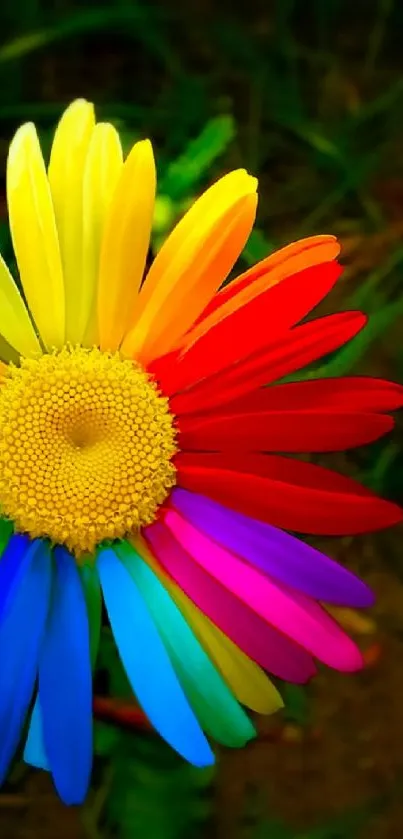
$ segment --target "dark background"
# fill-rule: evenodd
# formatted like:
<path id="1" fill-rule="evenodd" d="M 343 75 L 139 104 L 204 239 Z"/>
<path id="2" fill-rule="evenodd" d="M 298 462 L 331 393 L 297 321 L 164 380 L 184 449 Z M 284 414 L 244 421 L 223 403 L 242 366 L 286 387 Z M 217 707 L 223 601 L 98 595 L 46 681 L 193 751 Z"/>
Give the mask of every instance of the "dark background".
<path id="1" fill-rule="evenodd" d="M 260 201 L 257 226 L 242 258 L 249 265 L 283 243 L 311 233 L 336 233 L 341 239 L 346 270 L 336 290 L 326 302 L 324 311 L 361 307 L 370 314 L 368 329 L 345 349 L 325 361 L 321 374 L 367 372 L 403 381 L 403 240 L 403 3 L 399 0 L 248 0 L 214 0 L 75 2 L 68 0 L 3 0 L 0 15 L 0 240 L 3 255 L 11 259 L 4 190 L 5 163 L 9 139 L 21 121 L 36 120 L 45 152 L 64 105 L 79 95 L 96 101 L 98 118 L 111 120 L 119 128 L 126 148 L 138 137 L 151 136 L 156 149 L 160 182 L 153 240 L 154 251 L 188 203 L 213 179 L 231 168 L 245 166 L 260 178 Z M 6 839 L 82 839 L 193 839 L 207 837 L 243 839 L 334 839 L 338 837 L 397 838 L 403 834 L 403 542 L 401 529 L 377 537 L 321 541 L 321 547 L 361 574 L 377 591 L 378 603 L 370 616 L 346 611 L 338 616 L 363 648 L 366 668 L 353 678 L 323 671 L 308 690 L 284 686 L 285 713 L 259 723 L 260 738 L 240 753 L 222 752 L 217 772 L 206 774 L 183 764 L 155 736 L 140 730 L 124 731 L 97 722 L 94 785 L 86 807 L 69 811 L 58 803 L 48 778 L 17 763 L 0 797 L 0 835 Z M 390 498 L 403 501 L 403 461 L 400 422 L 387 441 L 332 460 L 334 466 L 356 476 Z M 110 693 L 124 696 L 126 687 L 106 639 L 100 665 Z"/>

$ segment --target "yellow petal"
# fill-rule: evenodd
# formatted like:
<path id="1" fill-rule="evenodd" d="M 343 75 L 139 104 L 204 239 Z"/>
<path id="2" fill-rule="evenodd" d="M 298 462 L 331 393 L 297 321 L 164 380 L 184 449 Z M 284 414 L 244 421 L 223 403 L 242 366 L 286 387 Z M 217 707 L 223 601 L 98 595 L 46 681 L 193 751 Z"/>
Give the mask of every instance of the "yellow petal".
<path id="1" fill-rule="evenodd" d="M 366 615 L 361 614 L 355 610 L 349 608 L 332 606 L 326 604 L 322 604 L 329 613 L 346 631 L 354 633 L 358 635 L 369 635 L 373 634 L 377 631 L 377 627 L 375 621 Z"/>
<path id="2" fill-rule="evenodd" d="M 156 187 L 156 176 L 155 165 L 151 143 L 146 140 L 135 144 L 124 164 L 105 223 L 105 228 L 101 252 L 98 286 L 98 319 L 100 347 L 105 350 L 114 350 L 119 347 L 133 317 L 133 310 L 144 271 L 150 238 Z"/>
<path id="3" fill-rule="evenodd" d="M 244 653 L 199 610 L 189 601 L 185 602 L 183 594 L 179 589 L 174 596 L 177 604 L 207 651 L 215 662 L 222 675 L 238 700 L 248 708 L 262 714 L 271 714 L 283 707 L 283 701 L 279 693 L 262 669 Z"/>
<path id="4" fill-rule="evenodd" d="M 22 126 L 16 133 L 10 145 L 7 168 L 7 194 L 11 234 L 21 279 L 28 305 L 41 338 L 48 349 L 62 346 L 64 342 L 65 328 L 65 311 L 62 267 L 53 206 L 50 190 L 39 142 L 34 125 L 29 123 Z"/>
<path id="5" fill-rule="evenodd" d="M 219 629 L 211 622 L 166 573 L 160 566 L 141 537 L 134 537 L 131 541 L 143 558 L 147 562 L 171 596 L 208 653 L 215 663 L 230 688 L 238 700 L 247 707 L 259 713 L 266 714 L 271 714 L 283 707 L 283 701 L 280 695 L 261 668 L 246 655 Z"/>
<path id="6" fill-rule="evenodd" d="M 101 246 L 106 217 L 123 165 L 123 156 L 119 135 L 112 125 L 105 123 L 98 123 L 93 132 L 88 151 L 84 176 L 83 213 L 84 226 L 83 273 L 85 280 L 83 285 L 80 318 L 80 328 L 85 327 L 84 346 L 91 346 L 98 343 L 98 328 L 96 302 Z"/>
<path id="7" fill-rule="evenodd" d="M 85 274 L 84 212 L 83 191 L 85 164 L 95 121 L 93 105 L 83 100 L 76 100 L 65 111 L 56 129 L 51 152 L 48 174 L 52 196 L 59 239 L 64 278 L 66 317 L 65 339 L 75 344 L 81 342 L 88 318 L 88 312 L 83 312 L 83 299 L 86 295 L 86 286 L 87 278 Z"/>
<path id="8" fill-rule="evenodd" d="M 224 177 L 202 195 L 175 228 L 161 249 L 151 267 L 138 299 L 132 328 L 121 346 L 125 355 L 140 358 L 143 363 L 148 363 L 154 357 L 170 350 L 191 326 L 228 275 L 244 247 L 254 223 L 257 203 L 256 189 L 257 181 L 243 170 L 237 170 Z"/>
<path id="9" fill-rule="evenodd" d="M 37 355 L 42 353 L 39 341 L 36 335 L 25 304 L 15 283 L 3 259 L 0 256 L 0 334 L 10 346 L 14 348 L 19 353 L 25 356 Z M 9 358 L 9 352 L 6 357 Z"/>

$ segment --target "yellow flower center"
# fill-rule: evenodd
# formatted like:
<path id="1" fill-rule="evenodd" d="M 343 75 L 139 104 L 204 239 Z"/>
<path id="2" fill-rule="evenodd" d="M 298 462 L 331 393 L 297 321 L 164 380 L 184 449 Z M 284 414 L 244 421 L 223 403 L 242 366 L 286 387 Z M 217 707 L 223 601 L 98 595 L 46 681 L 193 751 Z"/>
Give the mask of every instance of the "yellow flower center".
<path id="1" fill-rule="evenodd" d="M 175 468 L 171 460 L 177 449 L 174 422 L 169 410 L 168 400 L 160 395 L 156 386 L 139 364 L 99 350 L 67 347 L 60 351 L 33 360 L 23 359 L 19 368 L 11 366 L 0 389 L 0 508 L 3 514 L 14 521 L 16 529 L 33 537 L 48 537 L 53 543 L 64 544 L 77 556 L 92 551 L 98 543 L 123 537 L 152 522 L 158 509 L 175 483 Z"/>

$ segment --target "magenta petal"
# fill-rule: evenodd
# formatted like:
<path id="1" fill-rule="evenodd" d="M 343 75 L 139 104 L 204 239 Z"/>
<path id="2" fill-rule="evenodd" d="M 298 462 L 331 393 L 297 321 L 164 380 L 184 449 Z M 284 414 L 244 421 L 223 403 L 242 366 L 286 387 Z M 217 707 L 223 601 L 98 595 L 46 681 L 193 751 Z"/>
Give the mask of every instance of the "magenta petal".
<path id="1" fill-rule="evenodd" d="M 234 595 L 244 602 L 264 620 L 301 645 L 309 652 L 329 666 L 342 671 L 351 671 L 359 669 L 362 665 L 362 658 L 357 647 L 323 609 L 312 600 L 279 582 L 274 581 L 219 545 L 197 529 L 173 509 L 168 509 L 164 515 L 164 522 L 176 539 L 193 560 Z"/>
<path id="2" fill-rule="evenodd" d="M 315 672 L 315 668 L 312 660 L 305 650 L 278 632 L 269 624 L 264 621 L 243 603 L 198 566 L 173 537 L 170 531 L 161 523 L 155 523 L 147 528 L 144 533 L 146 539 L 159 562 L 190 598 L 230 639 L 251 658 L 273 674 L 285 680 L 296 683 L 305 683 Z"/>
<path id="3" fill-rule="evenodd" d="M 200 530 L 208 535 L 217 542 L 271 576 L 315 599 L 335 604 L 356 607 L 367 607 L 372 605 L 374 601 L 373 593 L 360 579 L 331 559 L 300 540 L 276 528 L 233 511 L 205 497 L 176 487 L 171 494 L 171 504 Z"/>

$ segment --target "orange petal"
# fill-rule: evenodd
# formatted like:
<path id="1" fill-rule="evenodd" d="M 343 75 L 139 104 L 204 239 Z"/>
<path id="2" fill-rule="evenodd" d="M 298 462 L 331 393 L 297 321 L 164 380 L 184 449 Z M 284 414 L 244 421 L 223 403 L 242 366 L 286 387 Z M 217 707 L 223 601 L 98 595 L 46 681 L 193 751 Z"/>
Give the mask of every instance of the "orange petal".
<path id="1" fill-rule="evenodd" d="M 104 350 L 117 350 L 128 329 L 133 316 L 133 310 L 143 274 L 148 250 L 154 206 L 156 183 L 155 165 L 151 143 L 146 140 L 135 144 L 124 164 L 106 220 L 101 252 L 98 287 L 98 319 L 100 347 Z"/>
<path id="2" fill-rule="evenodd" d="M 173 347 L 198 317 L 227 276 L 244 247 L 253 225 L 257 202 L 256 190 L 257 182 L 243 170 L 237 170 L 224 177 L 203 194 L 175 228 L 161 249 L 152 266 L 139 296 L 133 326 L 123 343 L 123 352 L 130 357 L 138 356 L 144 364 Z"/>
<path id="3" fill-rule="evenodd" d="M 232 313 L 245 305 L 268 289 L 276 285 L 285 279 L 306 269 L 336 259 L 340 251 L 340 245 L 335 237 L 331 235 L 321 235 L 303 239 L 287 246 L 272 254 L 241 275 L 227 286 L 218 292 L 207 307 L 195 327 L 187 337 L 190 344 L 196 341 L 201 335 L 206 333 L 217 323 Z"/>

